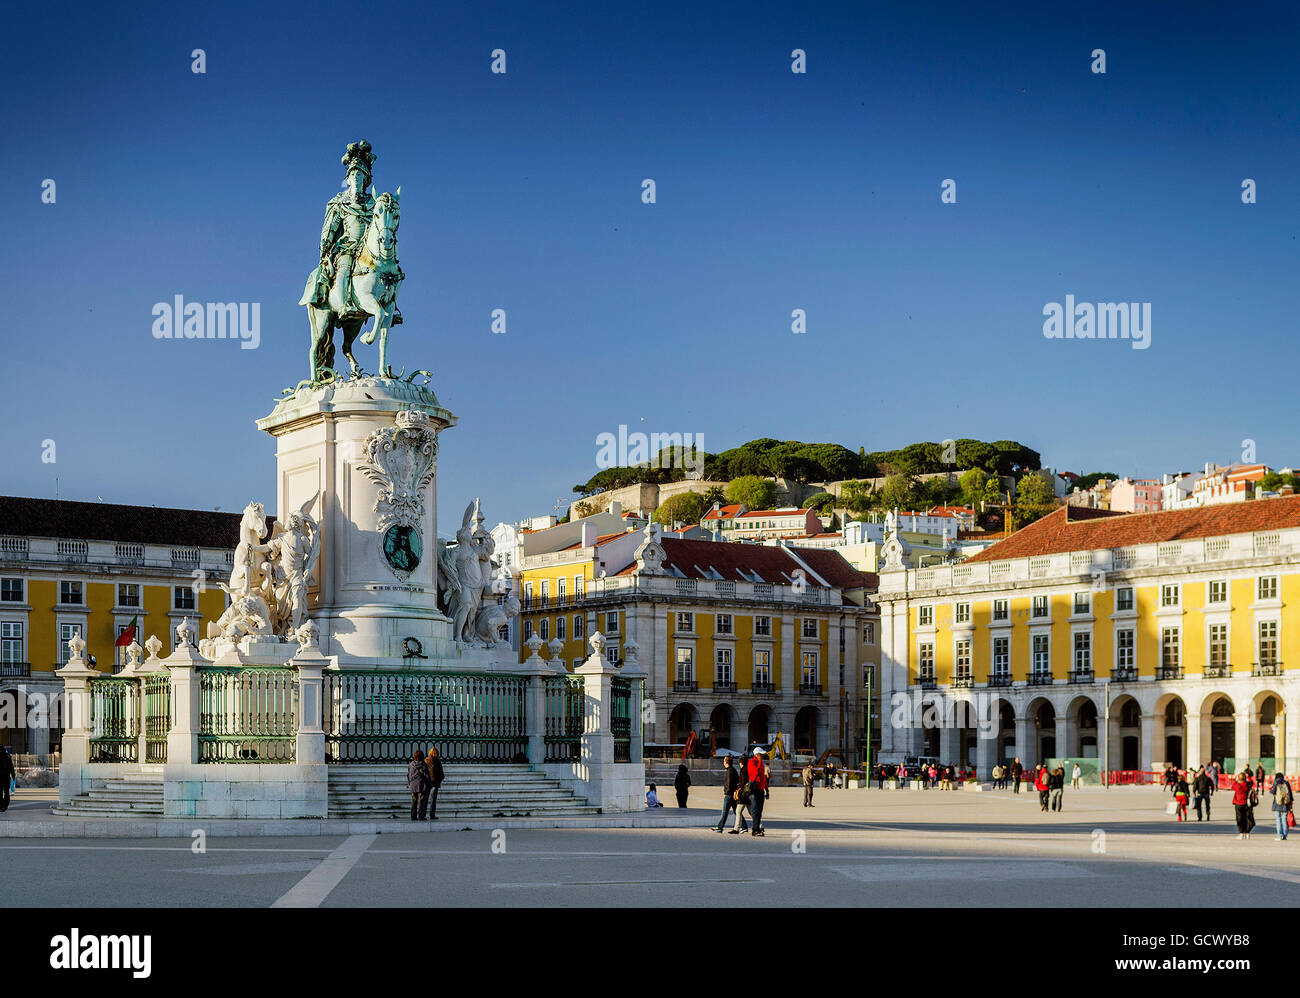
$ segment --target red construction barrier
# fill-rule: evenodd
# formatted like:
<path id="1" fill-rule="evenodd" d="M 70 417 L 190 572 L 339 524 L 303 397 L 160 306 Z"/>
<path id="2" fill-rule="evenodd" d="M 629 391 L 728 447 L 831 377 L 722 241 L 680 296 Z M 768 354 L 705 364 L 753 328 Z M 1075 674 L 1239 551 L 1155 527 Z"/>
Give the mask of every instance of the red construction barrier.
<path id="1" fill-rule="evenodd" d="M 1106 774 L 1108 786 L 1138 785 L 1154 785 L 1159 783 L 1164 773 L 1158 771 L 1123 770 L 1110 771 Z"/>

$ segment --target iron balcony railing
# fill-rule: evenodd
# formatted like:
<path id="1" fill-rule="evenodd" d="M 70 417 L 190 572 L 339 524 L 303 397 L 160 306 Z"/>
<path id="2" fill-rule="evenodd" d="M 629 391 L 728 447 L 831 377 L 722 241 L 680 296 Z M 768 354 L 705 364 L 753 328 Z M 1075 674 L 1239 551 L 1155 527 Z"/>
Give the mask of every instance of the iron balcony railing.
<path id="1" fill-rule="evenodd" d="M 1136 666 L 1123 666 L 1115 668 L 1112 672 L 1111 679 L 1116 682 L 1134 682 L 1138 681 L 1138 674 Z"/>
<path id="2" fill-rule="evenodd" d="M 823 696 L 823 689 L 820 683 L 809 683 L 801 682 L 799 688 L 800 695 Z"/>
<path id="3" fill-rule="evenodd" d="M 687 680 L 678 678 L 674 680 L 673 687 L 673 692 L 680 692 L 693 693 L 698 691 L 698 684 L 696 680 Z"/>
<path id="4" fill-rule="evenodd" d="M 1225 664 L 1213 664 L 1204 667 L 1203 674 L 1203 678 L 1230 678 L 1232 671 L 1232 666 Z"/>
<path id="5" fill-rule="evenodd" d="M 1184 677 L 1181 666 L 1165 665 L 1161 664 L 1157 670 L 1157 677 L 1162 680 L 1180 680 Z"/>
<path id="6" fill-rule="evenodd" d="M 1028 685 L 1033 686 L 1039 686 L 1052 685 L 1054 680 L 1051 672 L 1032 671 L 1028 677 Z"/>
<path id="7" fill-rule="evenodd" d="M 938 681 L 932 676 L 923 676 L 918 678 L 918 685 L 924 690 L 936 690 L 938 687 Z"/>
<path id="8" fill-rule="evenodd" d="M 1269 661 L 1271 662 L 1254 663 L 1252 671 L 1252 676 L 1257 677 L 1263 677 L 1280 676 L 1282 673 L 1282 663 L 1277 661 Z"/>
<path id="9" fill-rule="evenodd" d="M 954 688 L 973 688 L 974 684 L 973 676 L 969 675 L 959 675 L 952 678 L 951 686 Z"/>
<path id="10" fill-rule="evenodd" d="M 991 675 L 988 681 L 988 686 L 998 688 L 1011 687 L 1013 682 L 1010 674 L 995 674 Z"/>
<path id="11" fill-rule="evenodd" d="M 23 678 L 30 677 L 31 673 L 31 665 L 27 662 L 16 662 L 6 661 L 0 663 L 0 678 Z"/>
<path id="12" fill-rule="evenodd" d="M 751 693 L 755 695 L 770 695 L 775 692 L 774 685 L 770 682 L 764 682 L 754 681 L 751 685 Z"/>
<path id="13" fill-rule="evenodd" d="M 737 687 L 734 681 L 715 680 L 713 684 L 713 691 L 716 693 L 722 693 L 735 694 Z"/>
<path id="14" fill-rule="evenodd" d="M 327 762 L 409 762 L 415 749 L 436 746 L 446 763 L 508 763 L 527 760 L 526 677 L 509 675 L 470 673 L 367 670 L 348 670 L 325 673 L 324 719 Z M 565 718 L 577 705 L 566 699 Z"/>
<path id="15" fill-rule="evenodd" d="M 1093 684 L 1095 680 L 1094 672 L 1090 669 L 1080 669 L 1078 670 L 1072 670 L 1069 674 L 1069 682 L 1072 684 Z"/>

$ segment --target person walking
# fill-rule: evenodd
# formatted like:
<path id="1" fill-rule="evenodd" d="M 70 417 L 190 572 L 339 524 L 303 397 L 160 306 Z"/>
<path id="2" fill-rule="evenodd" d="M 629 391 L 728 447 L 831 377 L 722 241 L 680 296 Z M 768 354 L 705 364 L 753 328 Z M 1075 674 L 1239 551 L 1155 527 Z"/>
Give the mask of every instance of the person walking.
<path id="1" fill-rule="evenodd" d="M 8 745 L 0 749 L 0 813 L 7 811 L 11 801 L 11 787 L 15 780 L 16 773 Z"/>
<path id="2" fill-rule="evenodd" d="M 686 808 L 687 804 L 688 794 L 691 783 L 690 775 L 685 763 L 679 765 L 674 781 L 674 787 L 679 808 Z"/>
<path id="3" fill-rule="evenodd" d="M 1014 761 L 1011 767 L 1011 776 L 1013 787 L 1013 793 L 1019 794 L 1020 790 L 1020 785 L 1023 774 L 1023 767 L 1020 761 L 1019 757 L 1015 757 Z"/>
<path id="4" fill-rule="evenodd" d="M 1051 793 L 1051 811 L 1058 812 L 1062 810 L 1065 775 L 1063 766 L 1059 766 L 1049 775 L 1049 789 Z"/>
<path id="5" fill-rule="evenodd" d="M 1037 767 L 1034 781 L 1034 785 L 1039 794 L 1040 807 L 1041 811 L 1046 812 L 1049 810 L 1049 792 L 1050 792 L 1048 771 L 1046 765 L 1040 764 Z"/>
<path id="6" fill-rule="evenodd" d="M 1263 787 L 1266 775 L 1262 764 L 1258 764 L 1254 773 L 1255 784 L 1258 789 Z"/>
<path id="7" fill-rule="evenodd" d="M 737 806 L 737 794 L 740 784 L 740 777 L 735 767 L 731 755 L 726 755 L 725 760 L 725 767 L 723 777 L 723 800 L 721 816 L 717 824 L 713 827 L 715 832 L 723 833 L 731 810 Z"/>
<path id="8" fill-rule="evenodd" d="M 1233 803 L 1239 835 L 1239 839 L 1247 839 L 1254 823 L 1253 810 L 1250 804 L 1250 800 L 1253 790 L 1246 771 L 1242 771 L 1238 776 L 1233 785 Z"/>
<path id="9" fill-rule="evenodd" d="M 1210 820 L 1210 796 L 1212 792 L 1210 782 L 1210 778 L 1204 766 L 1197 773 L 1192 784 L 1193 795 L 1199 823 L 1202 819 L 1202 808 L 1204 808 L 1204 820 Z"/>
<path id="10" fill-rule="evenodd" d="M 1072 789 L 1080 789 L 1081 771 L 1080 765 L 1076 762 L 1073 766 L 1071 782 L 1072 784 Z"/>
<path id="11" fill-rule="evenodd" d="M 429 820 L 437 820 L 436 810 L 438 791 L 445 778 L 445 773 L 437 747 L 431 746 L 427 758 L 427 764 L 430 776 L 431 786 L 429 793 L 428 814 Z"/>
<path id="12" fill-rule="evenodd" d="M 760 837 L 765 834 L 762 825 L 762 816 L 764 805 L 768 795 L 768 772 L 763 758 L 765 754 L 763 749 L 755 748 L 748 765 L 748 772 L 749 780 L 752 786 L 752 797 L 750 807 L 753 818 L 753 827 L 751 831 L 752 836 Z"/>
<path id="13" fill-rule="evenodd" d="M 1277 839 L 1283 841 L 1287 841 L 1289 817 L 1292 810 L 1293 800 L 1292 787 L 1280 771 L 1275 774 L 1272 789 L 1272 802 L 1271 807 L 1275 815 Z"/>
<path id="14" fill-rule="evenodd" d="M 431 781 L 423 750 L 416 749 L 408 766 L 408 789 L 411 795 L 411 821 L 425 820 L 428 802 L 428 794 L 431 787 Z"/>
<path id="15" fill-rule="evenodd" d="M 803 803 L 805 807 L 814 807 L 813 801 L 815 778 L 815 771 L 813 765 L 810 763 L 804 767 L 802 774 L 802 783 L 804 790 L 804 799 Z"/>
<path id="16" fill-rule="evenodd" d="M 1189 788 L 1186 778 L 1186 774 L 1182 771 L 1177 771 L 1173 792 L 1175 806 L 1176 821 L 1183 822 L 1187 820 L 1188 801 L 1190 794 Z"/>

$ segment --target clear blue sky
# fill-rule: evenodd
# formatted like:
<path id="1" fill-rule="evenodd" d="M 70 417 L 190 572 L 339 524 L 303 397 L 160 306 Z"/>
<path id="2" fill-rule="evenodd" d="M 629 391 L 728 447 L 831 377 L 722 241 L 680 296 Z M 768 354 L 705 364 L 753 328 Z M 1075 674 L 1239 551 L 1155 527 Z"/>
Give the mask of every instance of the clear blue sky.
<path id="1" fill-rule="evenodd" d="M 440 466 L 441 523 L 479 494 L 492 521 L 545 512 L 595 471 L 597 434 L 629 428 L 700 433 L 712 452 L 764 435 L 884 449 L 927 438 L 1019 438 L 1055 467 L 1148 475 L 1238 458 L 1243 437 L 1274 467 L 1300 462 L 1293 403 L 1300 143 L 1295 9 L 1201 4 L 815 4 L 429 4 L 69 5 L 54 3 L 11 9 L 3 66 L 8 323 L 3 381 L 4 493 L 62 497 L 236 510 L 254 496 L 274 502 L 274 442 L 253 427 L 283 388 L 305 376 L 307 322 L 296 302 L 315 257 L 324 204 L 343 180 L 339 159 L 348 140 L 373 142 L 379 190 L 402 189 L 403 324 L 389 344 L 395 366 L 426 367 L 461 424 L 444 435 Z M 1044 339 L 1042 306 L 1074 293 L 1080 301 L 1151 301 L 1152 347 Z M 261 301 L 262 346 L 153 339 L 151 307 L 178 294 L 192 301 Z M 1242 178 L 1257 180 L 1259 204 L 1241 204 Z M 507 50 L 507 75 L 488 72 L 493 48 Z M 508 333 L 492 335 L 489 313 L 507 308 Z M 790 73 L 791 49 L 807 50 L 807 75 Z M 942 179 L 956 179 L 958 204 L 940 204 Z M 808 333 L 790 332 L 791 309 L 807 310 Z M 658 204 L 641 204 L 641 180 L 656 180 Z M 1092 49 L 1106 49 L 1107 74 L 1090 72 Z M 191 49 L 205 49 L 207 74 L 191 73 Z M 57 181 L 57 204 L 40 203 L 43 179 Z M 57 464 L 40 462 L 44 439 L 57 441 Z"/>

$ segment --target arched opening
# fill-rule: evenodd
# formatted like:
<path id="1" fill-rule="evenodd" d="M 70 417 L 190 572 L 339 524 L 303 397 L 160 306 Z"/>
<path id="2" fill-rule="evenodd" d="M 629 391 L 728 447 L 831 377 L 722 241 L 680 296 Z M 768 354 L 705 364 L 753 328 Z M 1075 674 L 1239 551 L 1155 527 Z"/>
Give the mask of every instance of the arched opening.
<path id="1" fill-rule="evenodd" d="M 926 723 L 922 730 L 922 756 L 937 758 L 940 754 L 940 723 Z M 941 721 L 943 717 L 943 706 L 939 703 L 927 702 L 922 705 L 922 718 L 935 718 Z"/>
<path id="2" fill-rule="evenodd" d="M 1056 736 L 1055 732 L 1056 712 L 1051 703 L 1045 700 L 1041 700 L 1031 706 L 1029 712 L 1034 724 L 1034 762 L 1044 762 L 1056 756 Z"/>
<path id="3" fill-rule="evenodd" d="M 1180 697 L 1172 696 L 1164 706 L 1160 716 L 1163 732 L 1163 741 L 1157 738 L 1157 744 L 1164 749 L 1164 760 L 1179 769 L 1185 768 L 1187 761 L 1184 756 L 1186 720 L 1186 708 Z"/>
<path id="4" fill-rule="evenodd" d="M 813 755 L 817 755 L 819 751 L 817 737 L 820 715 L 818 708 L 811 706 L 805 706 L 797 712 L 795 719 L 794 751 Z"/>
<path id="5" fill-rule="evenodd" d="M 1136 700 L 1131 697 L 1126 697 L 1117 702 L 1119 750 L 1118 768 L 1122 770 L 1137 770 L 1141 768 L 1141 724 L 1142 714 L 1140 706 Z"/>
<path id="6" fill-rule="evenodd" d="M 1015 713 L 1013 706 L 1006 701 L 999 701 L 999 709 L 998 713 L 999 723 L 997 738 L 997 761 L 1008 762 L 1016 756 Z"/>
<path id="7" fill-rule="evenodd" d="M 1246 760 L 1236 760 L 1235 706 L 1229 698 L 1221 695 L 1215 701 L 1211 709 L 1211 737 L 1210 742 L 1211 758 L 1229 771 L 1234 771 L 1237 765 L 1243 765 Z M 1229 759 L 1234 765 L 1227 766 Z"/>
<path id="8" fill-rule="evenodd" d="M 751 710 L 748 721 L 748 743 L 766 744 L 770 741 L 769 734 L 771 714 L 771 709 L 766 705 L 758 705 Z"/>
<path id="9" fill-rule="evenodd" d="M 29 750 L 28 745 L 28 730 L 26 722 L 28 709 L 25 694 L 19 689 L 6 689 L 0 692 L 0 714 L 7 714 L 13 722 L 0 725 L 0 746 L 7 747 L 13 755 L 27 754 Z"/>
<path id="10" fill-rule="evenodd" d="M 1099 754 L 1098 709 L 1091 699 L 1080 697 L 1072 704 L 1074 735 L 1074 755 L 1081 758 L 1097 758 Z"/>
<path id="11" fill-rule="evenodd" d="M 690 703 L 681 703 L 672 710 L 669 719 L 669 733 L 670 743 L 676 745 L 685 744 L 689 736 L 694 729 L 698 715 L 696 708 Z"/>
<path id="12" fill-rule="evenodd" d="M 1278 757 L 1280 753 L 1282 705 L 1280 698 L 1270 692 L 1257 697 L 1258 753 L 1258 762 L 1271 772 L 1280 766 L 1281 761 Z"/>
<path id="13" fill-rule="evenodd" d="M 721 704 L 714 708 L 710 716 L 710 727 L 714 730 L 714 748 L 731 748 L 732 709 L 729 705 Z"/>

